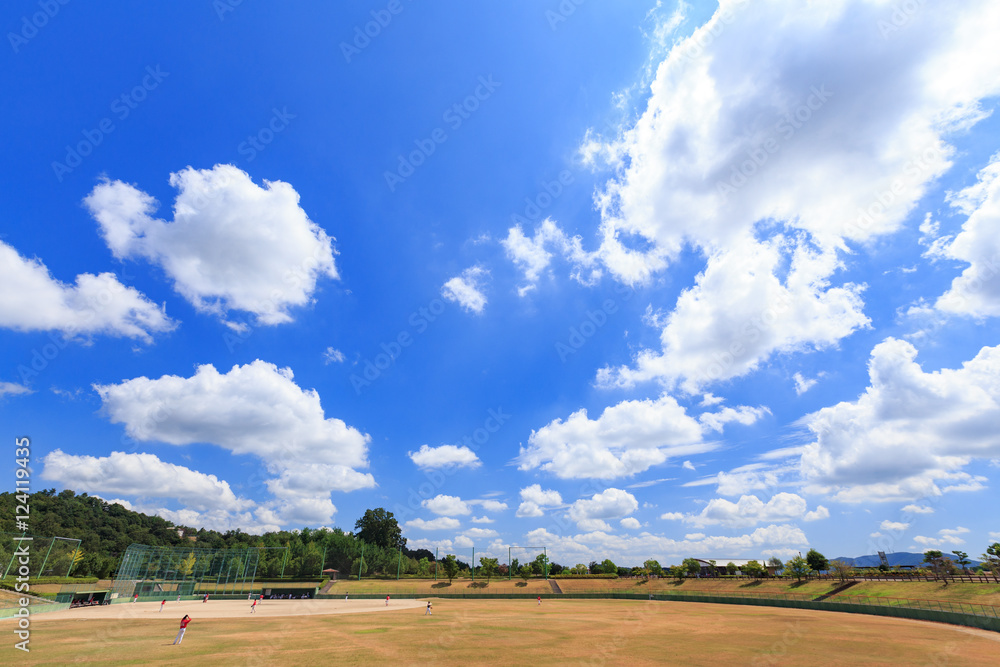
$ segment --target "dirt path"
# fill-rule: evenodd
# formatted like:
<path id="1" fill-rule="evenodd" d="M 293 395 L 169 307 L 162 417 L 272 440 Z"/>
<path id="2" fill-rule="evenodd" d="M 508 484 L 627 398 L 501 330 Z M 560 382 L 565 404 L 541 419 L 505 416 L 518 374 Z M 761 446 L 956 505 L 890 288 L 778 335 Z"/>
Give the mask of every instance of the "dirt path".
<path id="1" fill-rule="evenodd" d="M 563 592 L 557 582 L 553 580 L 549 579 L 548 581 L 553 593 L 561 595 Z"/>
<path id="2" fill-rule="evenodd" d="M 108 605 L 70 609 L 33 615 L 31 619 L 32 623 L 54 620 L 103 620 L 112 619 L 155 620 L 167 617 L 180 617 L 186 614 L 198 618 L 234 618 L 250 616 L 250 602 L 245 600 L 222 600 L 205 603 L 196 600 L 178 602 L 169 600 L 161 613 L 159 602 L 145 602 Z M 387 607 L 384 599 L 369 600 L 311 599 L 307 600 L 265 600 L 258 604 L 253 615 L 269 617 L 385 612 L 426 607 L 426 601 L 407 599 L 391 600 Z"/>

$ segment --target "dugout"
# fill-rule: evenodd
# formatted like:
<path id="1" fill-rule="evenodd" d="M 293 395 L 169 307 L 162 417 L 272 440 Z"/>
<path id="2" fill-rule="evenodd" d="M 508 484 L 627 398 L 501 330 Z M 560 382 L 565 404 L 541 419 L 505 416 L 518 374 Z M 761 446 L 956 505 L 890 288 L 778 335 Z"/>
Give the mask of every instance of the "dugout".
<path id="1" fill-rule="evenodd" d="M 109 603 L 110 590 L 85 590 L 81 591 L 62 592 L 57 594 L 56 598 L 56 602 L 61 603 L 70 603 L 71 608 L 75 607 L 101 605 Z"/>

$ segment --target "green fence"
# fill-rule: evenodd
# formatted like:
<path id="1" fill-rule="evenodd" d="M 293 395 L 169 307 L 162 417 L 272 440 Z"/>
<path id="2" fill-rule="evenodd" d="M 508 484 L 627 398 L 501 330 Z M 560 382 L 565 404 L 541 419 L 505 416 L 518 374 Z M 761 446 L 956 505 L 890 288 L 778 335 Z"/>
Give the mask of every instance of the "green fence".
<path id="1" fill-rule="evenodd" d="M 217 549 L 182 546 L 151 546 L 134 544 L 129 546 L 123 557 L 113 584 L 111 599 L 130 598 L 137 594 L 141 598 L 199 595 L 219 595 L 246 596 L 260 587 L 256 582 L 261 566 L 270 552 L 280 552 L 283 564 L 287 559 L 288 547 L 252 547 Z"/>

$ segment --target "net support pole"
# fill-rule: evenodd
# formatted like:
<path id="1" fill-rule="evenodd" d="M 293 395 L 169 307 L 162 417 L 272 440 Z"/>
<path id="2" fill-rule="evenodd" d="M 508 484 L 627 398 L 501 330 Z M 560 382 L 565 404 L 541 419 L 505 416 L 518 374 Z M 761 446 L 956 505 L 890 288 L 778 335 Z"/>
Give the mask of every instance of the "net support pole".
<path id="1" fill-rule="evenodd" d="M 44 559 L 41 567 L 38 572 L 38 577 L 41 577 L 43 575 L 44 569 L 50 554 L 55 542 L 55 538 L 52 538 L 50 544 L 49 548 Z"/>
<path id="2" fill-rule="evenodd" d="M 71 557 L 69 567 L 65 576 L 68 578 L 75 564 L 76 557 L 80 550 L 80 542 L 78 542 L 77 546 L 74 550 Z"/>

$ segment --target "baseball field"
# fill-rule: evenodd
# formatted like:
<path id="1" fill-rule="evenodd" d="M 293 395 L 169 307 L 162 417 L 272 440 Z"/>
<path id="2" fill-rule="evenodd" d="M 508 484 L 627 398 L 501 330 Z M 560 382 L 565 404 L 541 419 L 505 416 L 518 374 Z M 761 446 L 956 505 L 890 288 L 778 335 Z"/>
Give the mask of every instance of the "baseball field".
<path id="1" fill-rule="evenodd" d="M 30 653 L 13 650 L 13 639 L 2 650 L 4 664 L 57 665 L 261 665 L 398 664 L 449 665 L 492 664 L 517 665 L 573 664 L 796 665 L 994 665 L 1000 650 L 1000 634 L 928 622 L 819 611 L 678 602 L 606 600 L 469 600 L 428 598 L 417 600 L 363 600 L 266 600 L 251 614 L 249 601 L 168 602 L 161 612 L 157 601 L 41 613 L 32 618 Z M 192 616 L 182 644 L 173 645 L 181 616 Z M 426 600 L 433 601 L 432 615 L 426 615 Z"/>

